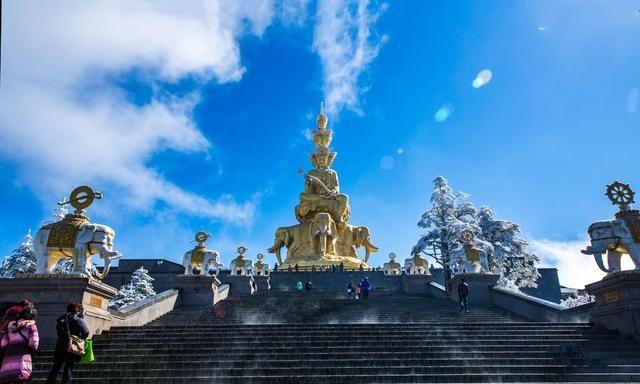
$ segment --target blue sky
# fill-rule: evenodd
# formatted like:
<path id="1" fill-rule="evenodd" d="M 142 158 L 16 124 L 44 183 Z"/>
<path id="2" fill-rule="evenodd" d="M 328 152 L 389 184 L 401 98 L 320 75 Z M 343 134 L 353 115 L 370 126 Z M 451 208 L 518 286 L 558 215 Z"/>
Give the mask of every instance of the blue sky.
<path id="1" fill-rule="evenodd" d="M 368 225 L 380 250 L 371 260 L 381 265 L 390 251 L 406 255 L 422 231 L 415 225 L 428 204 L 433 177 L 443 174 L 454 188 L 469 193 L 474 204 L 490 206 L 502 218 L 518 222 L 545 264 L 560 268 L 563 283 L 579 286 L 599 276 L 591 259 L 578 253 L 586 244 L 586 228 L 593 221 L 609 217 L 616 211 L 603 194 L 605 185 L 618 178 L 640 191 L 640 174 L 635 147 L 639 141 L 640 35 L 640 4 L 636 1 L 532 1 L 414 1 L 376 2 L 358 1 L 281 1 L 153 3 L 98 2 L 70 4 L 66 9 L 29 1 L 6 1 L 3 24 L 2 83 L 0 90 L 0 199 L 5 202 L 0 227 L 0 253 L 9 254 L 30 227 L 35 230 L 62 197 L 77 185 L 89 184 L 106 194 L 88 210 L 90 218 L 116 228 L 118 247 L 127 258 L 163 258 L 179 261 L 196 231 L 203 229 L 215 234 L 207 245 L 221 251 L 224 264 L 229 262 L 237 245 L 246 245 L 253 256 L 269 247 L 276 227 L 295 224 L 293 209 L 304 184 L 296 169 L 311 167 L 307 156 L 313 149 L 304 132 L 313 128 L 320 101 L 326 101 L 342 191 L 351 196 L 352 224 Z M 471 83 L 481 70 L 491 70 L 491 82 L 477 89 Z M 433 118 L 443 105 L 453 112 L 442 122 Z"/>

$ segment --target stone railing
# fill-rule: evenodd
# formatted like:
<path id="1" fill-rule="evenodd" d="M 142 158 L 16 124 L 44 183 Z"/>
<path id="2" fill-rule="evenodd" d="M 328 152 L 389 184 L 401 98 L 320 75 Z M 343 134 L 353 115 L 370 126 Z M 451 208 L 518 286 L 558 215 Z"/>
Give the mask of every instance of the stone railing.
<path id="1" fill-rule="evenodd" d="M 533 321 L 570 322 L 588 322 L 594 307 L 593 303 L 571 308 L 566 308 L 565 306 L 519 292 L 517 292 L 501 287 L 496 286 L 491 289 L 491 303 L 496 306 L 502 309 Z"/>
<path id="2" fill-rule="evenodd" d="M 175 289 L 171 289 L 145 299 L 133 304 L 117 309 L 110 308 L 109 311 L 112 317 L 111 327 L 136 326 L 141 326 L 146 324 L 173 310 L 178 303 L 179 295 L 179 291 Z"/>

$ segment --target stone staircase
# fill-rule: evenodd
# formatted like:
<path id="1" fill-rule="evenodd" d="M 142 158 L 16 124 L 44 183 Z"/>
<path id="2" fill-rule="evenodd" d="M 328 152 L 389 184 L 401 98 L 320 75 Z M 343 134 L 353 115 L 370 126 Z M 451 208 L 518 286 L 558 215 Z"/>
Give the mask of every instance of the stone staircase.
<path id="1" fill-rule="evenodd" d="M 578 323 L 534 323 L 511 317 L 490 308 L 471 307 L 471 314 L 458 314 L 455 302 L 402 294 L 375 294 L 365 303 L 347 300 L 339 292 L 321 291 L 298 291 L 294 292 L 272 292 L 265 295 L 221 302 L 211 311 L 194 308 L 179 308 L 143 327 L 117 328 L 95 337 L 94 346 L 97 362 L 77 367 L 77 383 L 406 383 L 555 382 L 640 382 L 640 347 L 634 340 Z M 35 378 L 43 378 L 49 366 L 50 353 L 41 353 L 34 361 Z"/>

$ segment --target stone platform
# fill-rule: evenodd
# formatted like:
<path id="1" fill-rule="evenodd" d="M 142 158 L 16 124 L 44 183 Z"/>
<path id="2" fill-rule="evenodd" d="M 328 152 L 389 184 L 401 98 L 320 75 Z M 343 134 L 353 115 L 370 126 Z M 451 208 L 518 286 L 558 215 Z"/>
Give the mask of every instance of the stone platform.
<path id="1" fill-rule="evenodd" d="M 360 283 L 364 277 L 368 278 L 374 291 L 393 292 L 420 293 L 427 293 L 427 284 L 435 279 L 430 275 L 407 275 L 403 273 L 402 275 L 386 275 L 381 271 L 346 271 L 308 272 L 273 272 L 270 274 L 271 282 L 271 289 L 277 291 L 284 291 L 295 290 L 297 282 L 305 283 L 310 280 L 314 289 L 339 291 L 341 292 L 346 291 L 347 285 L 351 282 L 355 284 Z"/>
<path id="2" fill-rule="evenodd" d="M 109 299 L 117 292 L 117 289 L 93 279 L 71 275 L 39 275 L 25 274 L 13 279 L 0 279 L 0 304 L 10 305 L 25 299 L 29 299 L 33 301 L 38 312 L 37 322 L 41 341 L 43 348 L 49 348 L 55 343 L 56 335 L 55 326 L 57 318 L 66 313 L 66 306 L 73 301 L 83 303 L 85 320 L 93 336 L 111 327 L 112 318 L 107 308 Z"/>

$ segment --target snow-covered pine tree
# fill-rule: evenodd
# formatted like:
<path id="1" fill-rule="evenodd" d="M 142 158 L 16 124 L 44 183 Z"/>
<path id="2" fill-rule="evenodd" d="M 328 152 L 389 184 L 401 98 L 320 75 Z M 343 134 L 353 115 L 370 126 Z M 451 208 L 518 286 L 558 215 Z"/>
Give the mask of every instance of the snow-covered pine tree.
<path id="1" fill-rule="evenodd" d="M 58 260 L 56 264 L 51 271 L 52 274 L 69 274 L 73 272 L 74 263 L 71 258 L 63 258 Z M 92 262 L 89 267 L 89 271 L 92 277 L 98 276 L 99 272 L 96 264 Z"/>
<path id="2" fill-rule="evenodd" d="M 481 229 L 481 235 L 484 240 L 491 243 L 493 250 L 488 253 L 489 266 L 492 272 L 500 275 L 499 285 L 510 286 L 506 280 L 511 281 L 517 288 L 537 287 L 536 282 L 540 275 L 535 265 L 539 262 L 539 258 L 528 250 L 528 242 L 522 237 L 519 225 L 509 221 L 495 219 L 495 212 L 487 207 L 481 207 L 477 213 L 478 224 Z"/>
<path id="3" fill-rule="evenodd" d="M 582 294 L 578 293 L 573 294 L 575 295 L 570 296 L 565 299 L 561 300 L 561 304 L 568 308 L 570 308 L 595 302 L 595 296 L 591 295 L 587 293 Z"/>
<path id="4" fill-rule="evenodd" d="M 485 251 L 490 245 L 477 236 L 482 232 L 476 222 L 476 209 L 471 203 L 467 202 L 468 196 L 461 192 L 456 194 L 443 176 L 438 176 L 433 180 L 434 188 L 430 200 L 431 206 L 422 216 L 417 226 L 427 229 L 427 233 L 420 238 L 412 250 L 412 254 L 421 253 L 432 258 L 445 269 L 445 285 L 447 285 L 449 277 L 448 271 L 451 266 L 451 255 L 453 251 L 460 249 L 463 245 L 460 234 L 467 229 L 476 234 L 475 245 Z"/>
<path id="5" fill-rule="evenodd" d="M 52 213 L 51 218 L 51 219 L 45 222 L 45 224 L 49 224 L 54 223 L 60 221 L 68 214 L 68 210 L 65 204 L 64 206 L 57 206 Z"/>
<path id="6" fill-rule="evenodd" d="M 474 246 L 487 254 L 491 271 L 501 275 L 499 284 L 509 288 L 536 287 L 536 281 L 539 275 L 535 265 L 539 260 L 536 255 L 527 250 L 528 243 L 522 236 L 518 225 L 509 221 L 496 220 L 494 212 L 485 207 L 477 209 L 468 201 L 468 195 L 461 192 L 455 194 L 445 178 L 439 176 L 434 179 L 434 188 L 431 198 L 431 207 L 423 214 L 418 226 L 425 228 L 429 231 L 418 240 L 417 244 L 413 248 L 412 253 L 420 252 L 431 258 L 445 269 L 445 283 L 448 283 L 449 269 L 452 263 L 451 254 L 463 246 L 461 235 L 463 231 L 468 230 L 475 234 Z"/>
<path id="7" fill-rule="evenodd" d="M 13 278 L 19 273 L 32 273 L 36 271 L 36 257 L 32 249 L 32 239 L 30 229 L 28 233 L 25 237 L 25 240 L 15 249 L 13 251 L 11 255 L 5 257 L 0 265 L 0 277 L 9 278 Z"/>
<path id="8" fill-rule="evenodd" d="M 128 284 L 123 285 L 119 290 L 117 294 L 112 297 L 109 301 L 109 307 L 121 308 L 125 306 L 133 304 L 148 297 L 156 294 L 152 282 L 154 279 L 148 275 L 148 271 L 142 267 L 141 267 L 134 271 Z"/>

